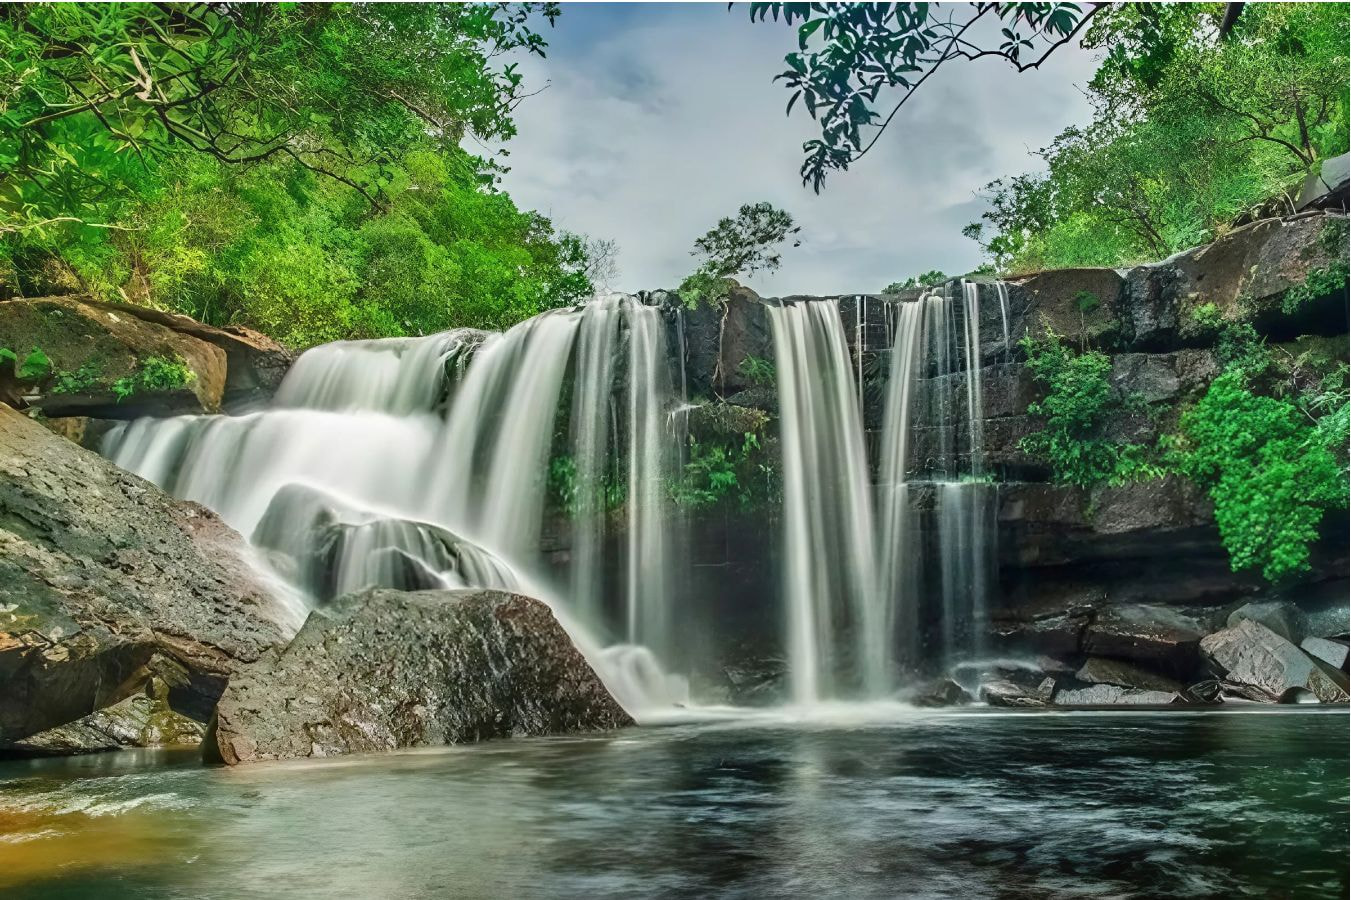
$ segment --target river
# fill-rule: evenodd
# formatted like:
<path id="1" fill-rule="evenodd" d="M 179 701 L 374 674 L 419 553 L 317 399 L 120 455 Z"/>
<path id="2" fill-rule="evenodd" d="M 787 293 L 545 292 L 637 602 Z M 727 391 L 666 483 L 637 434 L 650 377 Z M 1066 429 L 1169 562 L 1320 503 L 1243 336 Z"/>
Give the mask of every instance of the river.
<path id="1" fill-rule="evenodd" d="M 0 894 L 8 898 L 323 898 L 738 897 L 1342 897 L 1348 889 L 1348 715 L 1346 709 L 1252 709 L 1186 712 L 1019 712 L 848 710 L 803 720 L 780 714 L 637 728 L 595 737 L 522 740 L 367 757 L 223 768 L 202 768 L 191 754 L 144 751 L 48 760 L 0 762 Z"/>

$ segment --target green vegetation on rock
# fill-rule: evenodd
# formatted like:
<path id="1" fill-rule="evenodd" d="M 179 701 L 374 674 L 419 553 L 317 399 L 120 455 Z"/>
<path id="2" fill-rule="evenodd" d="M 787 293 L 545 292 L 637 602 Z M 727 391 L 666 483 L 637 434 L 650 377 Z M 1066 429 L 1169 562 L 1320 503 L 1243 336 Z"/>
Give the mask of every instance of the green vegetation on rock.
<path id="1" fill-rule="evenodd" d="M 1140 405 L 1134 398 L 1122 398 L 1110 383 L 1112 364 L 1107 354 L 1094 350 L 1077 353 L 1049 328 L 1042 339 L 1026 335 L 1019 344 L 1027 357 L 1027 366 L 1046 391 L 1044 398 L 1029 405 L 1028 412 L 1044 421 L 1042 429 L 1022 439 L 1020 446 L 1026 452 L 1049 463 L 1056 481 L 1086 487 L 1098 484 L 1119 484 L 1136 477 L 1147 477 L 1158 473 L 1143 445 L 1115 440 L 1108 436 L 1108 428 L 1124 414 L 1137 411 Z"/>
<path id="2" fill-rule="evenodd" d="M 1271 581 L 1309 568 L 1309 545 L 1318 537 L 1318 527 L 1326 511 L 1347 508 L 1347 396 L 1345 387 L 1328 384 L 1308 404 L 1323 415 L 1316 417 L 1293 401 L 1255 394 L 1243 370 L 1232 366 L 1214 381 L 1204 397 L 1182 417 L 1180 439 L 1170 457 L 1174 467 L 1207 489 L 1215 505 L 1215 519 L 1235 570 L 1256 567 Z"/>

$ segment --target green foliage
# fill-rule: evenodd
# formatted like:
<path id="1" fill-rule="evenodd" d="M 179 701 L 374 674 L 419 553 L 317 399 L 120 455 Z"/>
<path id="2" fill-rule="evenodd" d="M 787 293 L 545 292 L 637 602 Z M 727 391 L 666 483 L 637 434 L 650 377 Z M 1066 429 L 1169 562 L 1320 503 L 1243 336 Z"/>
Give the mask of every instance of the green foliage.
<path id="1" fill-rule="evenodd" d="M 739 365 L 738 370 L 742 375 L 754 384 L 765 386 L 774 385 L 777 379 L 776 368 L 772 361 L 748 354 Z"/>
<path id="2" fill-rule="evenodd" d="M 1318 267 L 1310 270 L 1305 282 L 1286 291 L 1281 301 L 1281 310 L 1287 314 L 1294 314 L 1313 301 L 1345 290 L 1350 273 L 1347 260 L 1343 258 L 1326 267 Z"/>
<path id="3" fill-rule="evenodd" d="M 777 501 L 777 471 L 766 454 L 759 433 L 748 432 L 728 439 L 702 442 L 690 435 L 687 460 L 680 477 L 670 487 L 670 494 L 678 505 L 689 508 L 703 508 L 734 501 L 745 510 L 759 503 L 770 504 Z"/>
<path id="4" fill-rule="evenodd" d="M 1215 379 L 1204 397 L 1181 419 L 1181 435 L 1169 458 L 1178 470 L 1206 488 L 1215 504 L 1216 522 L 1235 570 L 1256 567 L 1272 582 L 1309 568 L 1309 547 L 1327 510 L 1347 507 L 1347 472 L 1344 457 L 1347 440 L 1347 396 L 1344 385 L 1322 392 L 1313 401 L 1325 414 L 1313 427 L 1295 402 L 1254 394 L 1243 371 L 1233 367 Z"/>
<path id="5" fill-rule="evenodd" d="M 1159 474 L 1159 469 L 1150 462 L 1144 445 L 1114 441 L 1106 436 L 1107 429 L 1117 418 L 1139 406 L 1137 401 L 1120 397 L 1110 384 L 1111 361 L 1105 354 L 1095 351 L 1077 353 L 1049 328 L 1042 340 L 1026 335 L 1019 344 L 1027 356 L 1027 366 L 1046 391 L 1044 399 L 1029 405 L 1028 412 L 1044 421 L 1042 430 L 1024 437 L 1020 445 L 1024 451 L 1049 463 L 1057 481 L 1086 487 L 1098 484 L 1117 484 L 1136 478 Z"/>
<path id="6" fill-rule="evenodd" d="M 421 334 L 463 325 L 498 328 L 591 294 L 586 240 L 556 230 L 547 218 L 518 208 L 495 187 L 503 167 L 460 149 L 465 138 L 501 140 L 515 134 L 510 114 L 525 92 L 519 72 L 498 59 L 511 50 L 542 54 L 544 43 L 530 26 L 537 13 L 551 23 L 559 11 L 552 4 L 161 5 L 25 4 L 0 16 L 0 153 L 0 271 L 12 271 L 21 295 L 77 290 L 189 314 L 213 324 L 248 324 L 298 347 L 332 339 Z"/>
<path id="7" fill-rule="evenodd" d="M 1107 4 L 1097 7 L 1083 45 L 1107 53 L 1089 88 L 1097 110 L 1091 125 L 1069 128 L 1039 153 L 1046 173 L 1002 179 L 989 185 L 991 208 L 980 224 L 963 232 L 978 240 L 1002 270 L 1019 272 L 1046 268 L 1115 265 L 1162 257 L 1213 239 L 1237 219 L 1265 209 L 1270 198 L 1284 196 L 1279 208 L 1285 210 L 1306 173 L 1317 161 L 1348 150 L 1348 8 L 1337 4 L 1247 4 L 1228 38 L 1219 35 L 1222 4 Z"/>
<path id="8" fill-rule="evenodd" d="M 55 376 L 51 390 L 52 394 L 71 394 L 82 393 L 97 384 L 101 376 L 100 367 L 91 362 L 87 362 L 73 372 L 59 372 Z"/>
<path id="9" fill-rule="evenodd" d="M 157 391 L 170 390 L 188 385 L 195 380 L 196 375 L 181 358 L 176 357 L 172 359 L 158 356 L 150 356 L 142 360 L 134 373 L 115 380 L 110 387 L 119 402 L 128 398 L 140 391 Z"/>
<path id="10" fill-rule="evenodd" d="M 25 381 L 35 381 L 46 377 L 52 370 L 51 362 L 44 351 L 34 346 L 21 362 L 15 351 L 5 347 L 0 347 L 0 364 L 7 362 L 13 366 L 16 378 Z"/>
<path id="11" fill-rule="evenodd" d="M 551 458 L 547 475 L 546 488 L 551 505 L 566 512 L 573 519 L 591 512 L 613 511 L 623 505 L 627 491 L 627 485 L 620 472 L 609 470 L 602 474 L 599 484 L 586 485 L 578 472 L 575 459 L 571 455 L 564 454 Z"/>
<path id="12" fill-rule="evenodd" d="M 949 280 L 949 276 L 938 270 L 931 270 L 916 276 L 911 276 L 903 282 L 894 282 L 883 288 L 882 294 L 895 294 L 905 290 L 920 287 L 936 287 Z"/>
<path id="13" fill-rule="evenodd" d="M 730 292 L 733 282 L 729 279 L 702 268 L 683 279 L 676 291 L 684 306 L 692 310 L 703 304 L 711 305 L 725 298 Z"/>
<path id="14" fill-rule="evenodd" d="M 780 20 L 797 28 L 798 51 L 786 55 L 787 69 L 776 77 L 792 92 L 786 109 L 790 115 L 799 98 L 819 129 L 820 137 L 803 143 L 802 179 L 819 193 L 830 170 L 844 170 L 868 151 L 898 110 L 934 71 L 953 60 L 992 56 L 1006 60 L 1020 71 L 1037 66 L 1040 58 L 1071 39 L 1098 8 L 1082 9 L 1075 3 L 980 3 L 952 9 L 929 3 L 852 4 L 759 2 L 750 4 L 751 21 Z M 900 97 L 885 119 L 876 107 L 885 90 L 896 90 Z M 997 25 L 1000 35 L 987 41 L 982 35 L 993 35 Z"/>

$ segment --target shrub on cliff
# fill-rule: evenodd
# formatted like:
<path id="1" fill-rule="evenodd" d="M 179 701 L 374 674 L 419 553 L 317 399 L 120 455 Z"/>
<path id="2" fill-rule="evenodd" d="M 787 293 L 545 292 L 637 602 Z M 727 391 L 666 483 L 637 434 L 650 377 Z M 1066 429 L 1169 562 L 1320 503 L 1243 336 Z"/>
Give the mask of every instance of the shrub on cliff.
<path id="1" fill-rule="evenodd" d="M 1344 457 L 1347 441 L 1348 410 L 1345 387 L 1332 383 L 1307 402 L 1317 415 L 1289 400 L 1255 394 L 1242 368 L 1232 367 L 1219 376 L 1196 406 L 1184 414 L 1171 461 L 1178 470 L 1206 488 L 1215 504 L 1216 523 L 1235 570 L 1256 567 L 1271 581 L 1308 569 L 1310 546 L 1318 537 L 1318 527 L 1328 509 L 1347 509 L 1347 471 Z"/>
<path id="2" fill-rule="evenodd" d="M 1042 339 L 1026 335 L 1019 344 L 1027 356 L 1027 365 L 1046 392 L 1043 399 L 1029 405 L 1028 413 L 1043 420 L 1042 429 L 1023 438 L 1020 445 L 1024 451 L 1048 462 L 1057 481 L 1087 487 L 1102 483 L 1118 484 L 1135 477 L 1155 473 L 1143 445 L 1112 440 L 1105 434 L 1110 423 L 1137 405 L 1131 397 L 1122 397 L 1110 386 L 1111 359 L 1097 350 L 1078 353 L 1049 328 Z"/>

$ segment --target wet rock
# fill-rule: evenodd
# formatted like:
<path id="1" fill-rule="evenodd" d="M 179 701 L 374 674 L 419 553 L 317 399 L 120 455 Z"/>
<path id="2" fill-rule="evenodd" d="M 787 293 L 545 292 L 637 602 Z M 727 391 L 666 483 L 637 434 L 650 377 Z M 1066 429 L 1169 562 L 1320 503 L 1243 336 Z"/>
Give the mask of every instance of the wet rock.
<path id="1" fill-rule="evenodd" d="M 1006 679 L 995 680 L 981 684 L 979 691 L 980 699 L 992 706 L 1015 708 L 1037 708 L 1049 706 L 1056 693 L 1056 680 L 1048 675 L 1031 687 L 1028 683 Z"/>
<path id="2" fill-rule="evenodd" d="M 493 554 L 435 524 L 372 513 L 314 487 L 290 483 L 277 491 L 251 537 L 252 545 L 279 553 L 273 563 L 292 583 L 302 585 L 313 599 L 321 603 L 346 592 L 373 587 L 413 590 L 469 585 L 513 589 L 518 585 L 511 569 Z"/>
<path id="3" fill-rule="evenodd" d="M 1264 626 L 1292 643 L 1299 643 L 1303 638 L 1303 624 L 1301 611 L 1290 603 L 1283 601 L 1258 601 L 1244 604 L 1229 615 L 1226 623 L 1229 628 L 1244 620 L 1251 620 Z"/>
<path id="4" fill-rule="evenodd" d="M 972 701 L 971 695 L 957 683 L 948 678 L 938 678 L 917 685 L 902 695 L 903 700 L 915 706 L 926 708 L 943 707 L 966 704 Z"/>
<path id="5" fill-rule="evenodd" d="M 1337 641 L 1314 637 L 1308 637 L 1301 642 L 1300 647 L 1311 656 L 1325 663 L 1334 669 L 1346 669 L 1348 661 L 1348 645 Z"/>
<path id="6" fill-rule="evenodd" d="M 294 626 L 289 613 L 269 593 L 244 561 L 245 543 L 216 516 L 196 504 L 177 501 L 149 483 L 119 469 L 101 457 L 55 435 L 11 408 L 0 404 L 0 743 L 10 743 L 76 720 L 140 691 L 161 659 L 177 667 L 169 704 L 183 714 L 205 716 L 238 664 L 281 642 Z"/>
<path id="7" fill-rule="evenodd" d="M 1149 690 L 1126 687 L 1112 684 L 1100 683 L 1084 687 L 1071 687 L 1063 688 L 1055 694 L 1055 705 L 1060 706 L 1154 705 L 1168 705 L 1178 702 L 1182 699 L 1178 693 L 1173 691 Z"/>
<path id="8" fill-rule="evenodd" d="M 616 728 L 632 723 L 544 604 L 520 595 L 488 590 L 406 592 L 373 590 L 345 596 L 314 612 L 288 647 L 271 651 L 232 678 L 220 702 L 204 747 L 208 757 L 231 764 L 260 760 L 365 753 L 514 736 L 555 734 Z"/>
<path id="9" fill-rule="evenodd" d="M 168 706 L 168 692 L 165 686 L 161 691 L 139 693 L 73 722 L 34 735 L 0 749 L 0 754 L 23 756 L 56 756 L 100 752 L 128 748 L 193 747 L 199 746 L 206 729 L 204 724 L 175 712 Z"/>
<path id="10" fill-rule="evenodd" d="M 1123 661 L 1099 658 L 1094 657 L 1086 661 L 1076 674 L 1077 680 L 1093 684 L 1104 684 L 1143 690 L 1176 694 L 1182 690 L 1182 685 L 1173 679 L 1149 671 Z"/>
<path id="11" fill-rule="evenodd" d="M 12 347 L 22 358 L 33 348 L 40 348 L 50 360 L 50 371 L 42 377 L 21 382 L 6 392 L 52 417 L 87 415 L 113 418 L 219 411 L 226 380 L 226 354 L 218 346 L 127 313 L 68 297 L 51 297 L 0 302 L 0 346 Z M 184 375 L 177 384 L 163 378 L 146 381 L 147 363 L 154 359 L 180 368 Z"/>
<path id="12" fill-rule="evenodd" d="M 1090 654 L 1135 662 L 1148 669 L 1183 679 L 1197 667 L 1198 648 L 1204 630 L 1196 620 L 1176 610 L 1160 606 L 1138 604 L 1108 608 L 1098 611 L 1085 631 L 1084 650 Z"/>
<path id="13" fill-rule="evenodd" d="M 701 441 L 719 437 L 738 436 L 749 433 L 758 433 L 769 421 L 769 414 L 761 409 L 724 402 L 712 402 L 697 405 L 688 411 L 687 423 L 690 435 Z"/>
<path id="14" fill-rule="evenodd" d="M 1299 691 L 1308 691 L 1325 703 L 1346 702 L 1348 696 L 1344 680 L 1341 684 L 1299 648 L 1267 627 L 1250 619 L 1244 619 L 1228 629 L 1206 636 L 1201 642 L 1201 650 L 1222 674 L 1227 682 L 1252 688 L 1256 696 L 1267 702 L 1289 701 Z"/>
<path id="15" fill-rule="evenodd" d="M 720 327 L 720 348 L 715 386 L 724 395 L 761 386 L 751 373 L 747 360 L 772 363 L 774 358 L 773 340 L 768 310 L 759 296 L 749 288 L 736 286 L 723 302 L 723 312 Z"/>

